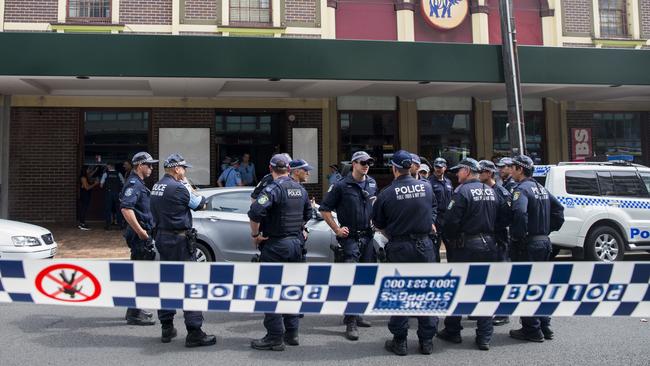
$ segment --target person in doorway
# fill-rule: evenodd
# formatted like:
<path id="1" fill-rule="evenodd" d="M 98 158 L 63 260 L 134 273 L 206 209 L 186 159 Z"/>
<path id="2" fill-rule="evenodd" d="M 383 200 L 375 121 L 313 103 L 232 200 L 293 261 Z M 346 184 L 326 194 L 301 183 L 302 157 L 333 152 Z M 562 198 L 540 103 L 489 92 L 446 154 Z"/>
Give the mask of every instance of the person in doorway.
<path id="1" fill-rule="evenodd" d="M 119 196 L 125 181 L 121 173 L 117 172 L 113 163 L 106 163 L 106 170 L 103 174 L 100 181 L 100 186 L 105 190 L 105 230 L 109 230 L 113 219 L 113 214 L 117 225 L 122 226 L 122 216 L 119 209 Z"/>
<path id="2" fill-rule="evenodd" d="M 248 153 L 243 154 L 241 163 L 238 169 L 239 173 L 240 173 L 242 182 L 244 186 L 254 186 L 257 181 L 255 170 L 255 165 L 250 160 L 250 154 Z"/>
<path id="3" fill-rule="evenodd" d="M 230 167 L 223 171 L 219 177 L 217 183 L 219 187 L 230 187 L 241 186 L 243 185 L 242 178 L 239 171 L 240 164 L 238 158 L 233 158 L 230 163 Z"/>
<path id="4" fill-rule="evenodd" d="M 92 190 L 100 184 L 94 177 L 98 170 L 98 166 L 92 167 L 84 165 L 81 170 L 80 175 L 80 182 L 79 207 L 79 221 L 78 228 L 81 230 L 90 230 L 86 224 L 86 215 L 91 202 Z"/>

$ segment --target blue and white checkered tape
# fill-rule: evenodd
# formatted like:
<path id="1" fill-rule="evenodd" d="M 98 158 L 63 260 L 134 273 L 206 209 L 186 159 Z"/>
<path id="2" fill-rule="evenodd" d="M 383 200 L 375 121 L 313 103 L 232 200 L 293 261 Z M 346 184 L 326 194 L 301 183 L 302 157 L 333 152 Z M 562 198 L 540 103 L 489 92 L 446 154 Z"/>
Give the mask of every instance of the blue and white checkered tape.
<path id="1" fill-rule="evenodd" d="M 552 166 L 553 165 L 535 165 L 534 167 L 533 176 L 536 177 L 543 177 L 547 176 L 547 175 L 550 170 Z"/>
<path id="2" fill-rule="evenodd" d="M 650 200 L 636 199 L 601 198 L 597 197 L 579 196 L 570 197 L 564 196 L 558 196 L 557 198 L 561 204 L 568 208 L 574 208 L 578 206 L 604 207 L 609 205 L 612 203 L 618 203 L 618 208 L 637 209 L 650 209 Z"/>
<path id="3" fill-rule="evenodd" d="M 291 313 L 390 315 L 465 315 L 480 316 L 503 315 L 528 316 L 538 315 L 561 316 L 650 316 L 650 263 L 634 262 L 610 263 L 450 263 L 315 264 L 298 263 L 208 263 L 56 260 L 52 261 L 30 261 L 0 260 L 0 302 L 19 302 L 108 307 L 133 307 L 153 309 L 175 309 L 248 313 L 262 312 Z"/>

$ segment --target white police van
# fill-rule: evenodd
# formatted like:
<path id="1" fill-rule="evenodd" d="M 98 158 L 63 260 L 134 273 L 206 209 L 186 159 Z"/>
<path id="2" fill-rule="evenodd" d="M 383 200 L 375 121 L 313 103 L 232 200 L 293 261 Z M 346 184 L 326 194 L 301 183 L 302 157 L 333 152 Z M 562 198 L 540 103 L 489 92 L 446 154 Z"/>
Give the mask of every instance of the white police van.
<path id="1" fill-rule="evenodd" d="M 565 223 L 559 231 L 551 233 L 550 238 L 556 250 L 560 248 L 572 249 L 574 258 L 602 261 L 617 261 L 623 259 L 624 253 L 635 251 L 650 251 L 650 168 L 621 161 L 610 162 L 560 163 L 556 166 L 536 166 L 534 176 L 564 205 Z"/>

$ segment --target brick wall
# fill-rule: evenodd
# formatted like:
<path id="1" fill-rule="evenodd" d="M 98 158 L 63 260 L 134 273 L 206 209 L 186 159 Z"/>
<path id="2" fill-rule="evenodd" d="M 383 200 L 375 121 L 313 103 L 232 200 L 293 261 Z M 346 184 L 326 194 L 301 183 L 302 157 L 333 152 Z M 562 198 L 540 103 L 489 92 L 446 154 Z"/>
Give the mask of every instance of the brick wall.
<path id="1" fill-rule="evenodd" d="M 123 0 L 120 4 L 120 22 L 128 24 L 156 24 L 169 25 L 172 21 L 172 0 Z"/>
<path id="2" fill-rule="evenodd" d="M 641 21 L 641 37 L 645 39 L 646 38 L 650 38 L 650 0 L 639 0 L 639 4 Z"/>
<path id="3" fill-rule="evenodd" d="M 565 35 L 577 35 L 588 36 L 592 34 L 593 30 L 592 0 L 562 0 L 562 11 L 563 33 Z"/>
<path id="4" fill-rule="evenodd" d="M 287 116 L 292 114 L 297 118 L 292 122 L 288 122 L 288 120 L 282 121 L 282 123 L 288 123 L 288 151 L 290 155 L 293 150 L 293 141 L 292 128 L 318 128 L 318 148 L 319 166 L 317 171 L 312 171 L 312 174 L 317 175 L 319 179 L 319 183 L 309 184 L 305 184 L 305 187 L 311 197 L 315 197 L 317 202 L 322 201 L 322 186 L 323 172 L 322 163 L 323 159 L 322 128 L 322 110 L 288 110 L 286 113 Z M 301 158 L 296 156 L 291 155 L 294 158 Z"/>
<path id="5" fill-rule="evenodd" d="M 185 0 L 184 17 L 180 22 L 187 21 L 200 21 L 204 20 L 213 22 L 217 20 L 219 16 L 217 12 L 219 8 L 218 3 L 221 0 Z"/>
<path id="6" fill-rule="evenodd" d="M 151 152 L 154 156 L 164 160 L 167 157 L 159 156 L 159 128 L 210 128 L 210 160 L 211 174 L 210 181 L 211 185 L 216 185 L 217 164 L 215 143 L 213 143 L 215 139 L 214 130 L 215 126 L 215 111 L 212 109 L 181 109 L 165 108 L 163 109 L 153 109 L 151 122 L 152 134 Z M 151 176 L 158 177 L 158 170 L 157 166 Z"/>
<path id="7" fill-rule="evenodd" d="M 58 0 L 5 0 L 5 22 L 56 22 L 58 17 Z"/>
<path id="8" fill-rule="evenodd" d="M 316 8 L 321 5 L 315 0 L 285 0 L 285 17 L 284 21 L 289 25 L 292 23 L 305 23 L 316 24 L 318 21 Z"/>
<path id="9" fill-rule="evenodd" d="M 11 108 L 10 147 L 9 159 L 11 163 L 9 179 L 9 217 L 14 220 L 36 222 L 74 222 L 76 218 L 76 209 L 77 193 L 79 189 L 77 159 L 79 135 L 79 110 L 74 108 Z"/>

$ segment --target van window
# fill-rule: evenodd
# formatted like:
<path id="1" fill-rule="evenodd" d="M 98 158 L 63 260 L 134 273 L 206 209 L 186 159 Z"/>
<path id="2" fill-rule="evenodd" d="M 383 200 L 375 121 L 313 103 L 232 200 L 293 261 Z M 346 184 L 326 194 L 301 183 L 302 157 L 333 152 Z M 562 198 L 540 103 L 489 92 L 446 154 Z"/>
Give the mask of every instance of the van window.
<path id="1" fill-rule="evenodd" d="M 600 189 L 601 194 L 604 196 L 612 196 L 615 194 L 614 189 L 614 184 L 611 175 L 610 171 L 598 171 L 597 174 L 598 178 L 598 182 Z"/>
<path id="2" fill-rule="evenodd" d="M 650 192 L 650 172 L 639 172 L 647 191 Z"/>
<path id="3" fill-rule="evenodd" d="M 585 170 L 580 170 L 578 171 L 567 171 L 565 177 L 566 189 L 569 194 L 593 196 L 598 196 L 599 192 L 597 179 L 595 171 Z"/>
<path id="4" fill-rule="evenodd" d="M 631 197 L 648 197 L 648 193 L 645 186 L 635 171 L 613 171 L 612 174 L 615 194 L 616 196 Z"/>

